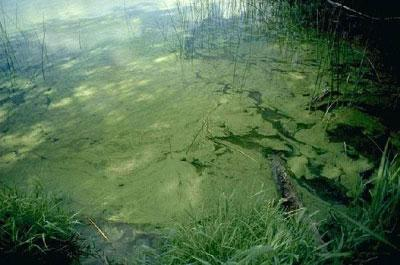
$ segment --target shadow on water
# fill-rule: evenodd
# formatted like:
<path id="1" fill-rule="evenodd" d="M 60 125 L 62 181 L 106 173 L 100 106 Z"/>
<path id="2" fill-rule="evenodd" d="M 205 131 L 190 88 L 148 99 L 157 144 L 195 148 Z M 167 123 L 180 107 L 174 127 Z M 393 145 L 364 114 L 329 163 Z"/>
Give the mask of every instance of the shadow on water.
<path id="1" fill-rule="evenodd" d="M 297 183 L 301 186 L 305 188 L 310 192 L 317 195 L 324 200 L 333 203 L 338 203 L 342 204 L 347 205 L 351 202 L 351 198 L 346 195 L 348 190 L 336 180 L 329 179 L 321 176 L 320 177 L 309 179 L 304 178 L 296 179 Z"/>
<path id="2" fill-rule="evenodd" d="M 335 142 L 344 142 L 350 146 L 346 152 L 348 156 L 354 159 L 358 158 L 360 154 L 368 158 L 372 161 L 378 162 L 382 154 L 382 152 L 379 147 L 384 146 L 386 142 L 388 137 L 386 134 L 369 136 L 365 130 L 366 129 L 358 126 L 353 126 L 346 124 L 339 124 L 333 128 L 332 128 L 327 131 L 330 141 Z M 372 136 L 375 139 L 371 139 Z"/>

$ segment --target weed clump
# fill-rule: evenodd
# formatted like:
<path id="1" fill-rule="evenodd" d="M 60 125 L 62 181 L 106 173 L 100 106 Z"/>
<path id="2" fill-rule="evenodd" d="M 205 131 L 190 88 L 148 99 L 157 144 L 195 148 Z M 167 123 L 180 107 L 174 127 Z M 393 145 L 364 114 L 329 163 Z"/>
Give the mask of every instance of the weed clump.
<path id="1" fill-rule="evenodd" d="M 221 203 L 213 212 L 206 217 L 199 218 L 192 216 L 188 222 L 178 226 L 174 233 L 168 235 L 164 249 L 158 259 L 160 264 L 320 264 L 330 259 L 324 251 L 324 247 L 317 242 L 302 210 L 285 213 L 280 204 L 273 201 L 268 202 L 262 201 L 251 207 L 230 207 L 230 202 Z"/>
<path id="2" fill-rule="evenodd" d="M 36 188 L 33 192 L 29 193 L 20 192 L 12 188 L 1 187 L 0 192 L 0 264 L 69 264 L 78 259 L 78 257 L 84 253 L 84 245 L 75 227 L 78 222 L 74 215 L 69 214 L 60 207 L 61 200 L 44 194 L 40 188 Z"/>

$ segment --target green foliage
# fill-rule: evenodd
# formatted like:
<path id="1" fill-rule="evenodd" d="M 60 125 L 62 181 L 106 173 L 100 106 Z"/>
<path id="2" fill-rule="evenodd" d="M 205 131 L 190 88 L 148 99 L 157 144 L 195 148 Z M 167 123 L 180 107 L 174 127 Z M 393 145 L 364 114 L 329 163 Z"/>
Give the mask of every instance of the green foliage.
<path id="1" fill-rule="evenodd" d="M 75 215 L 71 215 L 65 212 L 60 206 L 60 200 L 46 195 L 38 187 L 33 193 L 25 193 L 9 188 L 1 187 L 0 192 L 0 264 L 69 264 L 83 254 L 83 245 L 78 233 L 75 229 L 77 222 Z"/>
<path id="2" fill-rule="evenodd" d="M 323 264 L 334 256 L 324 252 L 324 247 L 316 241 L 308 219 L 302 210 L 285 214 L 279 204 L 274 202 L 259 202 L 252 206 L 239 208 L 227 200 L 218 206 L 214 212 L 203 218 L 192 216 L 188 222 L 179 226 L 173 234 L 167 236 L 165 248 L 158 260 L 160 264 Z"/>
<path id="3" fill-rule="evenodd" d="M 334 211 L 327 227 L 331 237 L 339 248 L 345 251 L 351 252 L 352 262 L 359 263 L 374 260 L 383 263 L 392 257 L 400 255 L 399 245 L 400 241 L 399 217 L 400 211 L 400 159 L 396 156 L 393 160 L 389 160 L 388 147 L 386 146 L 377 175 L 366 184 L 372 185 L 372 189 L 370 189 L 369 200 L 360 199 L 348 213 L 338 211 Z M 340 238 L 336 235 L 341 234 Z"/>

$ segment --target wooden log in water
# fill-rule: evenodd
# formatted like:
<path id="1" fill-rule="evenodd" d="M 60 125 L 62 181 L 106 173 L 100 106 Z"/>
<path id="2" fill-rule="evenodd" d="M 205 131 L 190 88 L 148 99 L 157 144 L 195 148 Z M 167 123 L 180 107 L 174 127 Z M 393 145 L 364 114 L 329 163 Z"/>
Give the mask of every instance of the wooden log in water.
<path id="1" fill-rule="evenodd" d="M 277 154 L 273 154 L 271 157 L 271 164 L 272 174 L 274 179 L 276 183 L 279 194 L 283 200 L 282 204 L 285 210 L 285 211 L 289 212 L 297 210 L 304 207 L 291 180 L 295 175 L 288 169 L 285 161 Z M 316 242 L 322 246 L 323 246 L 322 250 L 326 249 L 325 248 L 325 244 L 320 234 L 316 223 L 309 217 L 304 217 L 307 219 L 305 220 L 309 225 L 310 229 L 313 233 Z"/>
<path id="2" fill-rule="evenodd" d="M 298 196 L 295 188 L 291 181 L 293 174 L 290 170 L 287 169 L 286 164 L 281 157 L 275 154 L 271 156 L 272 161 L 271 162 L 272 175 L 276 183 L 279 194 L 284 201 L 283 205 L 287 211 L 291 211 L 296 210 L 303 207 L 303 206 Z"/>

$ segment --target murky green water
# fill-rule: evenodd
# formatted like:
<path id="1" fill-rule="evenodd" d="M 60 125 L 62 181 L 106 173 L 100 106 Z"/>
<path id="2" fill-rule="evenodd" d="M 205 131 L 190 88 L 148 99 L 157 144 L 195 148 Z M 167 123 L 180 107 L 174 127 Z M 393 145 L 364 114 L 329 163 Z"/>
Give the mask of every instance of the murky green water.
<path id="1" fill-rule="evenodd" d="M 307 206 L 316 208 L 324 203 L 344 203 L 348 197 L 357 193 L 361 174 L 371 169 L 374 164 L 343 141 L 330 139 L 327 129 L 337 128 L 337 124 L 352 126 L 366 132 L 380 132 L 385 130 L 376 119 L 350 107 L 339 108 L 327 114 L 323 111 L 309 111 L 308 107 L 320 69 L 318 58 L 319 42 L 314 39 L 295 38 L 253 17 L 249 20 L 243 13 L 244 7 L 235 7 L 225 3 L 211 8 L 212 12 L 200 16 L 190 8 L 172 1 L 140 0 L 113 1 L 97 0 L 20 1 L 3 1 L 3 23 L 8 32 L 16 76 L 11 83 L 4 50 L 1 63 L 2 82 L 0 88 L 0 178 L 2 182 L 26 187 L 39 182 L 48 190 L 65 195 L 70 206 L 86 215 L 120 222 L 140 224 L 164 224 L 183 216 L 187 210 L 206 208 L 214 204 L 221 194 L 232 194 L 239 201 L 261 193 L 268 198 L 276 198 L 276 190 L 271 176 L 268 155 L 277 152 L 282 153 L 299 180 L 298 184 Z"/>

